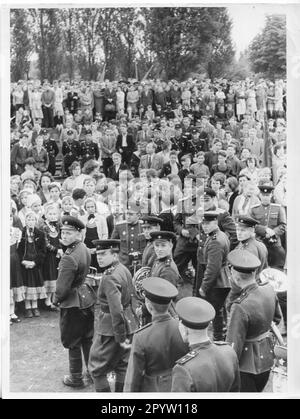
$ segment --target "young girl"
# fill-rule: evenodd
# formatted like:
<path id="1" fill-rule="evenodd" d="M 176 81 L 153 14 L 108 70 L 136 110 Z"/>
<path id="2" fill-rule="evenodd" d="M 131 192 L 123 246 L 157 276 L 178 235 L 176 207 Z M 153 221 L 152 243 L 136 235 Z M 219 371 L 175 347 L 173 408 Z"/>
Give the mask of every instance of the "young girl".
<path id="1" fill-rule="evenodd" d="M 65 196 L 64 196 L 61 202 L 61 217 L 68 215 L 72 215 L 72 213 L 71 212 L 74 205 L 74 201 L 72 197 L 67 195 Z"/>
<path id="2" fill-rule="evenodd" d="M 57 182 L 53 182 L 49 185 L 49 189 L 50 197 L 49 203 L 53 203 L 58 205 L 60 209 L 61 205 L 61 198 L 60 200 L 61 187 L 59 183 Z"/>
<path id="3" fill-rule="evenodd" d="M 23 230 L 20 243 L 18 247 L 18 254 L 20 258 L 22 277 L 25 290 L 25 317 L 28 318 L 40 316 L 37 303 L 38 299 L 42 299 L 46 298 L 46 294 L 41 273 L 41 267 L 44 261 L 46 250 L 44 233 L 36 228 L 37 217 L 34 212 L 30 211 L 25 216 L 25 226 Z"/>
<path id="4" fill-rule="evenodd" d="M 17 246 L 21 238 L 22 233 L 20 229 L 13 226 L 14 219 L 14 215 L 13 210 L 10 215 L 10 323 L 17 323 L 21 320 L 16 316 L 15 311 L 15 303 L 23 301 L 25 298 L 24 286 L 23 285 L 19 256 L 17 252 Z"/>
<path id="5" fill-rule="evenodd" d="M 28 197 L 32 195 L 32 192 L 28 190 L 25 189 L 21 191 L 19 195 L 20 206 L 21 208 L 18 213 L 18 216 L 21 222 L 23 227 L 25 226 L 25 217 L 28 211 L 29 211 L 28 203 Z"/>
<path id="6" fill-rule="evenodd" d="M 40 197 L 36 194 L 31 194 L 27 199 L 27 206 L 31 212 L 32 211 L 36 214 L 37 220 L 37 222 L 36 227 L 39 228 L 43 225 L 43 216 L 44 212 L 42 207 L 42 203 Z"/>
<path id="7" fill-rule="evenodd" d="M 41 177 L 39 183 L 40 188 L 38 193 L 42 201 L 42 205 L 50 201 L 50 196 L 49 187 L 50 185 L 53 181 L 52 175 L 48 172 L 46 172 L 41 175 Z"/>
<path id="8" fill-rule="evenodd" d="M 46 254 L 42 270 L 43 277 L 44 281 L 44 285 L 47 296 L 45 304 L 49 310 L 56 311 L 56 307 L 52 305 L 52 300 L 56 287 L 56 283 L 58 272 L 57 268 L 59 260 L 63 253 L 61 247 L 59 238 L 60 234 L 60 229 L 58 221 L 59 215 L 59 211 L 56 205 L 48 204 L 45 209 L 45 218 L 46 220 L 43 226 L 43 231 L 45 235 L 46 249 Z"/>

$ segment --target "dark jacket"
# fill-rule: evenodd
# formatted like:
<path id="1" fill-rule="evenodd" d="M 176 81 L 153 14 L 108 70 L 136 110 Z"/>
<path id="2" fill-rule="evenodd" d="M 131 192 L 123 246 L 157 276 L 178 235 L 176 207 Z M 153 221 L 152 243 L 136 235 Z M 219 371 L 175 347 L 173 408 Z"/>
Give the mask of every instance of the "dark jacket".
<path id="1" fill-rule="evenodd" d="M 170 162 L 164 164 L 159 176 L 161 178 L 167 177 L 172 171 Z M 177 163 L 176 163 L 178 168 L 178 173 L 180 170 L 180 165 Z"/>
<path id="2" fill-rule="evenodd" d="M 211 343 L 211 340 L 203 343 L 197 344 L 190 347 L 191 351 L 185 356 L 178 361 L 173 369 L 172 378 L 172 392 L 239 392 L 240 386 L 240 379 L 237 356 L 232 348 L 224 342 Z"/>
<path id="3" fill-rule="evenodd" d="M 121 163 L 120 167 L 118 171 L 116 171 L 116 169 L 115 165 L 112 165 L 112 166 L 108 168 L 108 173 L 107 178 L 115 181 L 119 181 L 119 178 L 120 170 L 129 170 L 129 168 L 126 163 Z"/>
<path id="4" fill-rule="evenodd" d="M 45 236 L 43 232 L 36 228 L 34 228 L 33 234 L 34 242 L 36 253 L 36 257 L 34 260 L 35 263 L 37 268 L 41 267 L 44 261 L 46 253 L 46 249 Z M 23 261 L 26 253 L 27 239 L 27 229 L 28 228 L 24 227 L 22 233 L 21 239 L 18 248 L 18 252 L 20 259 L 20 261 Z"/>
<path id="5" fill-rule="evenodd" d="M 120 252 L 120 262 L 126 266 L 129 267 L 131 263 L 131 259 L 128 253 L 137 252 L 141 252 L 141 257 L 146 245 L 146 241 L 142 232 L 141 222 L 139 222 L 134 225 L 130 225 L 126 222 L 115 225 L 111 238 L 114 239 L 121 239 Z"/>
<path id="6" fill-rule="evenodd" d="M 82 242 L 76 241 L 66 249 L 65 253 L 60 261 L 58 269 L 58 275 L 55 294 L 54 301 L 59 303 L 62 308 L 80 307 L 80 300 L 78 294 L 78 287 L 84 283 L 87 273 L 88 275 L 91 259 L 90 250 Z"/>
<path id="7" fill-rule="evenodd" d="M 124 392 L 171 392 L 172 368 L 174 367 L 176 360 L 184 355 L 188 352 L 188 347 L 183 341 L 178 328 L 178 320 L 174 319 L 168 314 L 161 314 L 153 317 L 152 323 L 147 324 L 145 327 L 137 331 L 134 336 L 125 381 Z"/>

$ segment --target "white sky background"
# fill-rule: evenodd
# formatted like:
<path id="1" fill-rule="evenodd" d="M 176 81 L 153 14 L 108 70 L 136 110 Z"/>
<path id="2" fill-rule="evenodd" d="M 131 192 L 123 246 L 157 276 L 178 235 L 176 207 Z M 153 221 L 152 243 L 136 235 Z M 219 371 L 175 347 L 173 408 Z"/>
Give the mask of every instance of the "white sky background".
<path id="1" fill-rule="evenodd" d="M 239 58 L 240 52 L 244 51 L 252 41 L 258 33 L 260 33 L 264 26 L 265 20 L 265 16 L 268 14 L 285 14 L 284 5 L 260 5 L 262 4 L 253 5 L 231 4 L 226 6 L 233 21 L 232 32 L 232 38 L 236 51 L 236 57 Z"/>

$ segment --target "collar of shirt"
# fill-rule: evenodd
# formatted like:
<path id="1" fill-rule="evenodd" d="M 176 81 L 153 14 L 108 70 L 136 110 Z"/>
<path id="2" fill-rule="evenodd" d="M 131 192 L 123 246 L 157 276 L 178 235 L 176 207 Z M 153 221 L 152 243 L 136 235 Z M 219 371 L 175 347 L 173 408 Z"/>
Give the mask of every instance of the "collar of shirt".
<path id="1" fill-rule="evenodd" d="M 152 318 L 152 322 L 154 323 L 155 322 L 161 322 L 166 321 L 170 319 L 171 319 L 171 315 L 168 313 L 164 313 L 166 314 L 154 314 Z"/>

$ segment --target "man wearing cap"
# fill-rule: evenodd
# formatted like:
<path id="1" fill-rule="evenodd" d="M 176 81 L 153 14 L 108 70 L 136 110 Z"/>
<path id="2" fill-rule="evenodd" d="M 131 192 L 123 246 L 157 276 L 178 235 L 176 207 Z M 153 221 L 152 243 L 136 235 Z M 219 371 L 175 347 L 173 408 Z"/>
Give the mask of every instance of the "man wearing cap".
<path id="1" fill-rule="evenodd" d="M 170 282 L 175 286 L 182 285 L 182 280 L 177 267 L 172 257 L 173 241 L 176 237 L 175 233 L 168 231 L 155 231 L 150 233 L 150 236 L 153 242 L 154 250 L 156 255 L 156 259 L 152 267 L 151 272 L 151 276 L 156 277 L 164 278 Z"/>
<path id="2" fill-rule="evenodd" d="M 90 352 L 89 369 L 93 379 L 96 392 L 111 392 L 107 378 L 107 374 L 114 371 L 116 375 L 115 392 L 123 392 L 124 382 L 129 355 L 130 343 L 133 333 L 138 329 L 138 322 L 133 310 L 132 304 L 133 304 L 132 298 L 134 293 L 131 274 L 127 268 L 119 262 L 120 240 L 110 239 L 108 240 L 94 240 L 93 243 L 96 247 L 97 259 L 100 268 L 105 268 L 98 290 L 98 311 L 96 316 L 95 331 L 92 348 Z"/>
<path id="3" fill-rule="evenodd" d="M 207 237 L 202 250 L 203 250 L 201 262 L 203 263 L 201 274 L 197 273 L 197 278 L 195 294 L 205 299 L 211 303 L 216 311 L 216 315 L 213 322 L 213 326 L 214 340 L 221 341 L 225 338 L 223 330 L 224 316 L 223 314 L 224 304 L 231 287 L 230 281 L 227 277 L 227 255 L 229 251 L 229 240 L 226 234 L 219 229 L 218 224 L 218 213 L 215 211 L 205 211 L 201 225 L 203 231 Z"/>
<path id="4" fill-rule="evenodd" d="M 279 204 L 271 203 L 271 200 L 274 187 L 269 185 L 259 185 L 261 203 L 253 206 L 250 211 L 250 216 L 258 222 L 255 228 L 255 231 L 258 238 L 264 242 L 268 250 L 268 262 L 270 267 L 282 269 L 284 268 L 286 254 L 284 249 L 282 246 L 280 237 L 286 232 L 286 216 L 283 207 Z"/>
<path id="5" fill-rule="evenodd" d="M 67 137 L 66 141 L 63 142 L 62 147 L 62 153 L 64 157 L 63 162 L 64 160 L 64 169 L 67 174 L 70 175 L 69 168 L 74 161 L 79 159 L 80 153 L 80 145 L 79 141 L 75 140 L 74 141 L 73 135 L 74 137 L 73 130 L 68 130 L 67 133 Z"/>
<path id="6" fill-rule="evenodd" d="M 226 341 L 232 345 L 239 359 L 239 366 L 241 378 L 241 392 L 261 392 L 267 383 L 274 360 L 273 341 L 270 335 L 271 325 L 273 321 L 277 324 L 281 321 L 281 312 L 275 292 L 272 286 L 267 282 L 261 285 L 257 285 L 255 271 L 260 267 L 261 263 L 259 259 L 251 253 L 245 250 L 234 250 L 228 254 L 228 263 L 232 266 L 231 273 L 231 279 L 234 292 L 239 291 L 234 300 L 230 303 L 228 307 L 230 314 Z"/>
<path id="7" fill-rule="evenodd" d="M 142 286 L 145 294 L 145 303 L 148 310 L 152 316 L 152 322 L 138 330 L 134 336 L 125 381 L 124 392 L 171 392 L 172 367 L 174 367 L 176 360 L 184 355 L 188 352 L 188 347 L 183 341 L 178 328 L 178 320 L 171 317 L 169 311 L 171 302 L 178 294 L 177 288 L 165 279 L 153 277 L 144 279 Z"/>
<path id="8" fill-rule="evenodd" d="M 176 310 L 180 319 L 179 330 L 184 340 L 189 344 L 190 352 L 177 361 L 172 373 L 172 392 L 239 392 L 240 385 L 240 381 L 237 356 L 232 348 L 224 342 L 211 342 L 208 336 L 208 326 L 215 316 L 215 311 L 212 305 L 202 299 L 195 297 L 185 297 L 176 304 Z"/>
<path id="9" fill-rule="evenodd" d="M 142 217 L 143 224 L 142 225 L 142 230 L 147 243 L 143 253 L 142 260 L 142 267 L 152 267 L 156 258 L 156 256 L 153 243 L 151 239 L 150 233 L 156 231 L 160 231 L 161 225 L 163 221 L 161 218 L 154 216 L 150 215 L 146 215 Z"/>
<path id="10" fill-rule="evenodd" d="M 58 146 L 55 139 L 50 137 L 50 135 L 47 129 L 42 129 L 42 133 L 44 142 L 44 146 L 47 151 L 49 159 L 48 171 L 54 176 L 56 171 L 56 158 L 59 152 Z"/>
<path id="11" fill-rule="evenodd" d="M 259 279 L 259 276 L 262 270 L 268 268 L 268 260 L 267 262 L 268 255 L 268 251 L 265 245 L 260 241 L 256 240 L 255 235 L 255 226 L 257 225 L 257 221 L 250 217 L 241 215 L 236 218 L 237 234 L 237 238 L 239 243 L 236 248 L 238 250 L 246 250 L 251 253 L 255 255 L 259 259 L 261 263 L 260 267 L 256 271 L 256 279 Z"/>
<path id="12" fill-rule="evenodd" d="M 60 323 L 61 339 L 63 346 L 69 350 L 69 364 L 70 374 L 65 376 L 63 380 L 65 385 L 73 387 L 82 387 L 84 384 L 82 376 L 82 352 L 87 368 L 90 349 L 92 343 L 94 322 L 93 307 L 94 302 L 93 295 L 87 292 L 81 292 L 81 287 L 84 282 L 89 269 L 91 258 L 89 250 L 81 240 L 81 232 L 85 227 L 83 223 L 77 218 L 70 216 L 62 216 L 61 238 L 62 244 L 66 246 L 66 250 L 59 263 L 54 304 L 60 306 Z M 84 305 L 81 301 L 85 301 Z"/>
<path id="13" fill-rule="evenodd" d="M 99 156 L 99 148 L 97 144 L 92 140 L 92 132 L 90 129 L 86 130 L 85 139 L 80 142 L 80 150 L 79 154 L 81 161 L 81 167 L 83 167 L 85 163 L 89 160 L 97 160 L 98 162 Z"/>
<path id="14" fill-rule="evenodd" d="M 194 127 L 192 128 L 191 129 L 191 138 L 188 142 L 187 153 L 189 153 L 193 156 L 194 156 L 199 152 L 201 151 L 206 152 L 208 151 L 208 141 L 200 138 L 200 134 L 198 129 Z"/>
<path id="15" fill-rule="evenodd" d="M 187 150 L 187 142 L 188 138 L 187 137 L 182 135 L 182 128 L 181 124 L 177 123 L 174 128 L 175 128 L 175 132 L 174 137 L 171 137 L 170 140 L 172 144 L 172 150 L 178 151 L 178 159 L 180 160 L 181 157 L 186 154 Z"/>
<path id="16" fill-rule="evenodd" d="M 134 202 L 128 202 L 128 208 L 126 214 L 127 221 L 115 225 L 111 238 L 121 240 L 120 251 L 120 262 L 128 268 L 132 268 L 132 254 L 136 252 L 139 254 L 139 258 L 140 260 L 146 245 L 146 241 L 144 236 L 142 233 L 142 223 L 140 219 L 140 207 Z"/>

